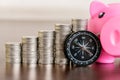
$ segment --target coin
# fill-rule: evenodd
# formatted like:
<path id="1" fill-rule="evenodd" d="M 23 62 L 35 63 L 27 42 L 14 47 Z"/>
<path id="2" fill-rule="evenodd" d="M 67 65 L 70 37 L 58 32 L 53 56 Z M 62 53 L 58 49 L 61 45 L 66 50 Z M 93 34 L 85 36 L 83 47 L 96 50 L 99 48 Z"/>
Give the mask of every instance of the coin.
<path id="1" fill-rule="evenodd" d="M 21 43 L 19 42 L 6 42 L 5 46 L 6 58 L 6 62 L 11 63 L 21 63 Z"/>
<path id="2" fill-rule="evenodd" d="M 32 64 L 36 64 L 38 60 L 38 50 L 37 48 L 38 44 L 37 46 L 38 38 L 37 36 L 23 36 L 22 39 L 22 62 L 25 63 Z"/>
<path id="3" fill-rule="evenodd" d="M 52 64 L 54 59 L 54 45 L 55 31 L 51 30 L 42 30 L 38 32 L 38 42 L 39 46 L 38 44 L 39 59 L 38 63 L 43 64 Z"/>
<path id="4" fill-rule="evenodd" d="M 65 55 L 64 50 L 64 42 L 66 38 L 72 31 L 72 26 L 69 24 L 56 24 L 55 27 L 55 33 L 56 31 L 55 38 L 55 55 L 54 53 L 55 57 L 55 63 L 58 64 L 68 64 L 68 60 Z"/>
<path id="5" fill-rule="evenodd" d="M 72 19 L 72 21 L 73 31 L 76 32 L 82 30 L 87 30 L 88 19 Z"/>
<path id="6" fill-rule="evenodd" d="M 23 44 L 26 43 L 33 43 L 37 44 L 37 36 L 23 36 L 22 38 L 22 42 Z"/>

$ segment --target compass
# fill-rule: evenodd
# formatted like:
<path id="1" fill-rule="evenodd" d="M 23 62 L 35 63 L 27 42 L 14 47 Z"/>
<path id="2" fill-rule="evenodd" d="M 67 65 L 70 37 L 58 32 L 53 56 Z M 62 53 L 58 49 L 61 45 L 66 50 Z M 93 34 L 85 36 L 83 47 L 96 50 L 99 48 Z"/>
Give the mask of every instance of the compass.
<path id="1" fill-rule="evenodd" d="M 65 53 L 68 59 L 73 62 L 73 63 L 78 65 L 81 66 L 86 66 L 91 64 L 97 60 L 100 54 L 101 50 L 101 44 L 99 39 L 96 35 L 91 32 L 87 31 L 80 31 L 73 33 L 66 38 L 65 43 L 64 50 L 65 48 Z"/>

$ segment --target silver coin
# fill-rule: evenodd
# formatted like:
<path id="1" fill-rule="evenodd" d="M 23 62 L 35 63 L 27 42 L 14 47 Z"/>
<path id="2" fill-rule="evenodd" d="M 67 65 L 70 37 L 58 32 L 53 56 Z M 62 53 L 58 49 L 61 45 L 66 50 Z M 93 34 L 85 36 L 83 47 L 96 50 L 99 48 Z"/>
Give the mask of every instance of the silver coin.
<path id="1" fill-rule="evenodd" d="M 46 54 L 42 53 L 38 55 L 41 57 L 43 56 L 44 58 L 44 56 L 53 57 L 55 55 L 50 53 L 44 53 Z"/>
<path id="2" fill-rule="evenodd" d="M 34 55 L 38 54 L 37 51 L 25 51 L 21 53 L 24 54 L 29 54 L 27 55 L 32 54 L 36 54 Z"/>
<path id="3" fill-rule="evenodd" d="M 38 58 L 22 58 L 22 63 L 26 62 L 24 63 L 29 62 L 27 63 L 33 62 L 37 63 L 38 62 Z"/>
<path id="4" fill-rule="evenodd" d="M 65 25 L 67 24 L 63 25 L 65 24 L 56 24 L 55 27 L 55 33 L 56 31 L 55 40 L 55 55 L 54 53 L 55 59 L 55 63 L 58 64 L 67 64 L 67 59 L 64 53 L 64 42 L 67 37 L 72 31 L 72 26 L 69 24 Z"/>
<path id="5" fill-rule="evenodd" d="M 6 60 L 6 63 L 19 63 L 20 65 L 21 61 L 22 60 Z"/>
<path id="6" fill-rule="evenodd" d="M 41 39 L 43 38 L 39 39 L 38 43 L 41 45 L 41 44 L 52 43 L 50 44 L 54 43 L 54 39 Z"/>
<path id="7" fill-rule="evenodd" d="M 50 41 L 54 40 L 54 37 L 56 36 L 46 36 L 44 37 L 38 37 L 38 42 L 41 40 L 52 40 Z"/>
<path id="8" fill-rule="evenodd" d="M 11 55 L 10 53 L 6 53 L 7 58 L 8 57 L 10 56 L 10 57 L 14 56 L 18 56 L 18 57 L 22 55 L 20 54 L 15 54 L 11 53 Z"/>
<path id="9" fill-rule="evenodd" d="M 40 54 L 38 55 L 43 56 L 53 56 L 54 54 L 54 52 L 50 53 L 46 53 L 40 52 Z"/>
<path id="10" fill-rule="evenodd" d="M 67 57 L 63 54 L 55 54 L 55 58 L 65 58 Z"/>
<path id="11" fill-rule="evenodd" d="M 37 46 L 32 45 L 30 46 L 23 45 L 22 47 L 22 51 L 37 51 Z"/>
<path id="12" fill-rule="evenodd" d="M 37 63 L 38 59 L 38 57 L 24 57 L 26 58 L 22 57 L 22 63 Z"/>
<path id="13" fill-rule="evenodd" d="M 52 43 L 48 42 L 50 43 L 46 43 L 44 44 L 42 43 L 38 45 L 39 48 L 43 48 L 42 47 L 46 48 L 50 48 L 54 47 L 54 43 Z"/>
<path id="14" fill-rule="evenodd" d="M 72 21 L 73 31 L 76 32 L 82 30 L 87 30 L 88 19 L 72 19 Z"/>
<path id="15" fill-rule="evenodd" d="M 52 51 L 54 50 L 54 46 L 48 47 L 42 46 L 44 47 L 39 47 L 39 51 L 40 50 Z"/>
<path id="16" fill-rule="evenodd" d="M 32 55 L 31 57 L 29 56 L 25 57 L 22 57 L 22 60 L 29 60 L 27 61 L 34 59 L 32 60 L 36 59 L 37 61 L 38 57 L 36 56 L 33 57 Z"/>
<path id="17" fill-rule="evenodd" d="M 46 58 L 53 58 L 55 56 L 52 54 L 40 54 L 40 59 L 41 57 Z"/>
<path id="18" fill-rule="evenodd" d="M 22 47 L 25 46 L 23 47 L 28 47 L 28 48 L 32 46 L 35 47 L 37 46 L 37 43 L 22 43 Z"/>
<path id="19" fill-rule="evenodd" d="M 6 60 L 6 62 L 11 63 L 21 63 L 21 58 L 15 59 L 17 58 L 11 58 L 7 57 Z"/>
<path id="20" fill-rule="evenodd" d="M 22 57 L 27 58 L 31 58 L 38 57 L 38 54 L 33 54 L 35 55 L 31 54 L 33 55 L 29 54 L 23 54 Z"/>
<path id="21" fill-rule="evenodd" d="M 37 62 L 39 63 L 44 64 L 52 64 L 54 61 L 54 59 L 52 58 L 48 59 L 41 59 Z"/>
<path id="22" fill-rule="evenodd" d="M 8 53 L 12 53 L 12 52 L 16 54 L 21 52 L 21 48 L 20 50 L 14 50 L 6 49 L 5 52 Z"/>
<path id="23" fill-rule="evenodd" d="M 63 31 L 62 30 L 68 31 L 67 30 L 71 31 L 72 30 L 72 26 L 69 24 L 55 24 L 55 32 L 57 30 L 61 31 L 59 30 Z"/>
<path id="24" fill-rule="evenodd" d="M 23 55 L 22 58 L 38 58 L 38 56 L 36 55 Z"/>
<path id="25" fill-rule="evenodd" d="M 20 46 L 22 44 L 19 42 L 7 42 L 6 41 L 5 46 L 9 47 L 16 46 Z"/>
<path id="26" fill-rule="evenodd" d="M 37 45 L 38 38 L 35 36 L 23 36 L 22 39 L 22 61 L 23 63 L 27 63 L 32 64 L 33 63 L 37 63 L 38 58 Z"/>
<path id="27" fill-rule="evenodd" d="M 7 42 L 5 45 L 6 58 L 6 62 L 13 63 L 20 63 L 21 61 L 21 43 L 19 42 Z"/>
<path id="28" fill-rule="evenodd" d="M 38 55 L 44 55 L 42 54 L 47 55 L 45 54 L 51 55 L 49 54 L 53 55 L 54 53 L 54 51 L 47 51 L 43 50 L 45 51 L 38 51 L 41 53 Z"/>
<path id="29" fill-rule="evenodd" d="M 11 42 L 7 43 L 6 42 L 5 47 L 6 51 L 20 51 L 21 49 L 21 45 L 18 41 L 18 43 L 14 42 L 16 43 L 13 42 L 9 43 Z"/>
<path id="30" fill-rule="evenodd" d="M 42 30 L 38 32 L 38 36 L 41 37 L 45 37 L 54 36 L 55 32 L 54 30 Z"/>
<path id="31" fill-rule="evenodd" d="M 36 64 L 37 63 L 37 59 L 31 58 L 33 59 L 27 59 L 23 58 L 22 61 L 22 63 L 33 64 L 33 63 Z"/>
<path id="32" fill-rule="evenodd" d="M 58 51 L 61 50 L 63 51 L 64 50 L 64 46 L 62 44 L 61 46 L 57 45 L 56 46 L 55 51 L 58 50 Z"/>
<path id="33" fill-rule="evenodd" d="M 38 52 L 36 51 L 27 51 L 25 52 L 26 51 L 22 52 L 22 55 L 38 55 Z"/>
<path id="34" fill-rule="evenodd" d="M 55 40 L 53 39 L 48 39 L 50 38 L 46 39 L 40 38 L 38 42 L 41 43 L 41 42 L 46 43 L 53 42 Z"/>
<path id="35" fill-rule="evenodd" d="M 11 56 L 13 57 L 9 56 L 5 58 L 7 59 L 16 60 L 17 59 L 21 59 L 21 57 L 15 56 Z"/>
<path id="36" fill-rule="evenodd" d="M 39 31 L 38 34 L 38 45 L 39 43 L 38 47 L 39 57 L 38 63 L 45 64 L 53 63 L 54 51 L 54 43 L 55 37 L 55 33 L 56 32 L 47 30 L 45 31 L 44 29 L 43 31 Z"/>
<path id="37" fill-rule="evenodd" d="M 39 49 L 43 50 L 47 50 L 48 49 L 53 50 L 54 46 L 52 45 L 41 46 L 39 45 L 38 49 L 41 50 Z"/>
<path id="38" fill-rule="evenodd" d="M 38 55 L 43 56 L 53 56 L 54 54 L 54 52 L 52 51 L 46 51 L 44 50 L 39 52 L 41 53 Z"/>
<path id="39" fill-rule="evenodd" d="M 41 50 L 37 51 L 41 53 L 39 54 L 53 54 L 54 52 L 55 51 L 50 51 L 44 50 Z"/>
<path id="40" fill-rule="evenodd" d="M 13 59 L 11 60 L 21 59 L 21 57 L 17 56 L 6 56 L 6 59 Z"/>
<path id="41" fill-rule="evenodd" d="M 42 58 L 38 60 L 40 61 L 41 60 L 47 61 L 50 60 L 54 60 L 54 58 L 52 57 L 47 58 L 41 57 Z"/>
<path id="42" fill-rule="evenodd" d="M 56 37 L 58 38 L 55 40 L 55 43 L 64 43 L 64 42 L 67 37 L 68 36 L 64 36 L 61 38 Z"/>
<path id="43" fill-rule="evenodd" d="M 10 50 L 6 49 L 5 52 L 8 53 L 15 53 L 13 54 L 21 53 L 21 50 Z"/>
<path id="44" fill-rule="evenodd" d="M 37 43 L 38 38 L 36 37 L 38 36 L 23 36 L 22 39 L 22 43 L 27 43 L 25 44 L 30 43 Z"/>
<path id="45" fill-rule="evenodd" d="M 5 47 L 6 51 L 20 51 L 21 49 L 21 47 L 19 46 L 15 47 Z"/>

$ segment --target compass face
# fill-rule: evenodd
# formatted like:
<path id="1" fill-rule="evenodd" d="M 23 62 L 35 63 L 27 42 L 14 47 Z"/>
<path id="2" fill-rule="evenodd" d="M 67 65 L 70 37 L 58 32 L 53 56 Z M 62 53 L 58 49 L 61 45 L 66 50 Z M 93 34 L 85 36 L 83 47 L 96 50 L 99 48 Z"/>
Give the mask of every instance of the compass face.
<path id="1" fill-rule="evenodd" d="M 72 34 L 66 39 L 65 44 L 65 53 L 68 58 L 74 63 L 81 66 L 85 66 L 91 64 L 96 61 L 96 60 L 99 56 L 101 51 L 101 45 L 99 40 L 97 36 L 92 33 L 88 31 L 80 31 Z"/>

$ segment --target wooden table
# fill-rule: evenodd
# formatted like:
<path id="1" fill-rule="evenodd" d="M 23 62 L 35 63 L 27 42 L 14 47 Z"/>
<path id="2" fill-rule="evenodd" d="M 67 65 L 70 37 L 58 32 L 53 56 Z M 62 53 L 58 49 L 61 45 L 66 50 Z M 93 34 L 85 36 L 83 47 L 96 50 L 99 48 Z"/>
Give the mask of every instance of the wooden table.
<path id="1" fill-rule="evenodd" d="M 12 64 L 4 63 L 6 62 L 1 62 L 0 67 L 0 80 L 120 80 L 120 61 L 118 62 L 117 62 L 113 64 L 98 64 L 96 63 L 87 67 L 77 67 L 73 66 L 75 67 L 68 65 L 40 65 L 42 64 L 34 65 L 35 64 L 29 65 Z"/>

